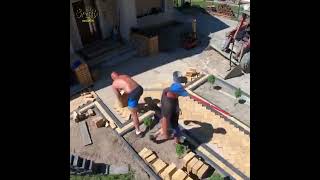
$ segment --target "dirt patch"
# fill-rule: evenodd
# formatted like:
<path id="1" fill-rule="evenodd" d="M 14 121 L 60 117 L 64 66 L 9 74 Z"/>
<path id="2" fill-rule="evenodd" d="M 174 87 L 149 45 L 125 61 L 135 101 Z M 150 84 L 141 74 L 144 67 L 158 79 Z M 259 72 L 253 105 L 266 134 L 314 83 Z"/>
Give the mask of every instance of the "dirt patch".
<path id="1" fill-rule="evenodd" d="M 154 143 L 153 141 L 149 140 L 149 135 L 153 132 L 158 131 L 156 130 L 160 128 L 160 124 L 158 124 L 142 138 L 140 138 L 135 135 L 135 131 L 132 131 L 124 135 L 124 137 L 131 146 L 138 152 L 139 152 L 145 147 L 155 152 L 159 158 L 168 164 L 173 163 L 179 168 L 182 169 L 183 165 L 182 159 L 179 159 L 176 154 L 176 147 L 174 143 L 174 140 L 169 140 L 159 144 Z M 140 129 L 144 130 L 145 128 L 142 124 Z"/>
<path id="2" fill-rule="evenodd" d="M 114 165 L 121 165 L 128 164 L 134 172 L 135 179 L 148 180 L 150 179 L 147 174 L 135 161 L 130 153 L 125 147 L 123 143 L 111 128 L 104 128 L 106 127 L 98 128 L 93 127 L 89 122 L 93 118 L 89 117 L 91 118 L 86 119 L 92 139 L 93 144 L 88 146 L 82 146 L 81 136 L 78 125 L 77 123 L 70 121 L 70 152 L 76 154 L 80 156 L 94 161 L 98 163 L 104 163 Z M 97 109 L 94 110 L 97 112 Z"/>

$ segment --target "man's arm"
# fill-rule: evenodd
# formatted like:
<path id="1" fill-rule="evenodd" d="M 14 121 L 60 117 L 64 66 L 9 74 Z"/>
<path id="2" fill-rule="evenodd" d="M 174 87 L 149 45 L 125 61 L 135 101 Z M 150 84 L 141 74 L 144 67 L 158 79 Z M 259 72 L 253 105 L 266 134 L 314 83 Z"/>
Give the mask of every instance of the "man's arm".
<path id="1" fill-rule="evenodd" d="M 120 93 L 119 89 L 117 88 L 115 83 L 113 83 L 112 86 L 112 88 L 118 99 L 120 99 L 121 94 Z"/>

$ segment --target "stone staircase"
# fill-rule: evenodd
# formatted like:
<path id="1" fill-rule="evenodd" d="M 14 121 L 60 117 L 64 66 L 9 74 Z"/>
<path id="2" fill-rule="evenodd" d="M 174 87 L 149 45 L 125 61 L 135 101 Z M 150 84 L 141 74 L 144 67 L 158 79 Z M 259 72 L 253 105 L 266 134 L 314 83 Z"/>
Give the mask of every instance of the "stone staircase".
<path id="1" fill-rule="evenodd" d="M 116 41 L 106 40 L 101 40 L 92 45 L 89 46 L 81 50 L 79 53 L 84 59 L 90 67 L 103 66 L 103 67 L 107 66 L 111 66 L 129 59 L 130 58 L 135 55 L 136 55 L 137 51 L 135 50 L 131 44 L 124 44 L 120 42 Z"/>

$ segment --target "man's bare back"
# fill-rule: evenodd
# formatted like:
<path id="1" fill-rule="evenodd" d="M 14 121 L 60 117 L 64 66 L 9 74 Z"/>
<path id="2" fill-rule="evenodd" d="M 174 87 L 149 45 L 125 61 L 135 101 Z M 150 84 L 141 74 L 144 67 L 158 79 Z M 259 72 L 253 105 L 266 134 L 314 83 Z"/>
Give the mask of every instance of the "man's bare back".
<path id="1" fill-rule="evenodd" d="M 125 91 L 125 93 L 129 94 L 133 90 L 138 86 L 138 83 L 131 78 L 130 76 L 126 75 L 119 75 L 117 79 L 113 81 L 113 82 L 112 86 L 118 89 L 121 89 Z"/>

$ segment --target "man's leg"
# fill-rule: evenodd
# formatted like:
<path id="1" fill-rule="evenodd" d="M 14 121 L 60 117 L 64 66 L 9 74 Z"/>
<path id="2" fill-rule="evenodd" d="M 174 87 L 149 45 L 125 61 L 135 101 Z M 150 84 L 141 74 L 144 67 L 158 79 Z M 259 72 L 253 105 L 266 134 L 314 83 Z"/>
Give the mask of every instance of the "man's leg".
<path id="1" fill-rule="evenodd" d="M 141 132 L 139 127 L 139 123 L 138 112 L 137 114 L 138 110 L 138 100 L 134 99 L 128 98 L 128 107 L 131 112 L 131 117 L 133 121 L 134 126 L 136 131 L 136 133 L 138 136 Z"/>
<path id="2" fill-rule="evenodd" d="M 136 129 L 136 133 L 137 135 L 141 133 L 139 125 L 139 120 L 137 110 L 137 108 L 129 108 L 131 112 L 131 115 L 135 129 Z"/>

